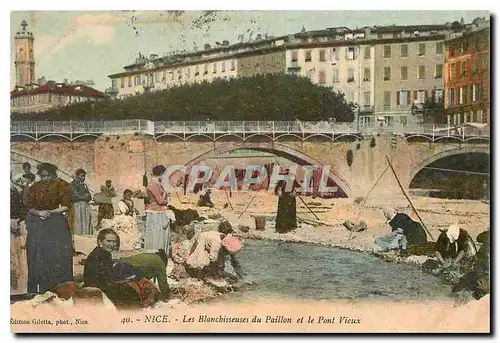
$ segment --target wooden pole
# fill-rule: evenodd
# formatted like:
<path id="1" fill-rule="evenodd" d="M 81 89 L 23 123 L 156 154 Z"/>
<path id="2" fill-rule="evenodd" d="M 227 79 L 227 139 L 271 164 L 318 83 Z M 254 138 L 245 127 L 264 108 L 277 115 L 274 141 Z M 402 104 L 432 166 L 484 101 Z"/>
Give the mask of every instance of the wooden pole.
<path id="1" fill-rule="evenodd" d="M 365 205 L 369 196 L 371 193 L 375 188 L 387 171 L 389 167 L 389 165 L 387 165 L 383 172 L 380 175 L 372 187 L 367 194 L 360 206 L 360 209 L 355 224 L 357 224 L 361 215 L 361 212 Z M 349 240 L 351 239 L 353 231 L 350 231 L 350 233 L 348 239 Z"/>
<path id="2" fill-rule="evenodd" d="M 226 189 L 224 187 L 223 189 L 225 194 L 228 202 L 232 210 L 234 210 L 234 209 L 230 201 L 229 196 L 227 193 Z"/>
<path id="3" fill-rule="evenodd" d="M 255 194 L 251 200 L 250 200 L 245 208 L 238 217 L 239 220 L 241 217 L 245 212 L 249 206 L 253 201 L 257 195 L 260 191 L 261 190 L 259 187 L 259 189 Z"/>
<path id="4" fill-rule="evenodd" d="M 398 177 L 392 164 L 386 154 L 385 156 L 390 167 L 401 190 L 408 201 L 411 207 L 417 216 L 426 232 L 427 232 L 432 240 L 434 240 L 433 236 L 432 235 L 426 227 L 422 219 L 416 209 L 413 205 L 410 199 L 404 190 L 404 189 Z"/>

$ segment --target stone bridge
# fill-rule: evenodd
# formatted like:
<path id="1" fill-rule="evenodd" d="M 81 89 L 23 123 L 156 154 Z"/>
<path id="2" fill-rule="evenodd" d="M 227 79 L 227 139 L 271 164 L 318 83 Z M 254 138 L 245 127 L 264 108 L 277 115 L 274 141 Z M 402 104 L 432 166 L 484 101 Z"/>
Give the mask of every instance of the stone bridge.
<path id="1" fill-rule="evenodd" d="M 36 164 L 42 161 L 55 163 L 62 172 L 61 176 L 69 181 L 76 168 L 87 169 L 90 186 L 95 190 L 107 179 L 111 179 L 118 189 L 132 188 L 137 189 L 142 186 L 142 177 L 146 171 L 147 175 L 156 164 L 181 164 L 189 167 L 224 153 L 239 149 L 248 149 L 269 152 L 299 164 L 331 165 L 330 177 L 348 197 L 365 196 L 387 166 L 385 155 L 390 159 L 404 187 L 408 189 L 411 181 L 421 169 L 440 159 L 458 154 L 477 153 L 490 154 L 489 137 L 446 134 L 438 136 L 420 133 L 315 132 L 298 134 L 293 132 L 269 133 L 256 132 L 244 135 L 228 132 L 211 135 L 197 132 L 182 136 L 174 132 L 104 132 L 80 135 L 75 139 L 69 139 L 67 133 L 45 134 L 42 138 L 11 130 L 11 163 L 17 171 L 20 163 L 27 161 Z M 387 195 L 401 194 L 392 172 L 386 172 L 374 192 Z M 352 154 L 352 164 L 348 164 L 347 154 Z"/>

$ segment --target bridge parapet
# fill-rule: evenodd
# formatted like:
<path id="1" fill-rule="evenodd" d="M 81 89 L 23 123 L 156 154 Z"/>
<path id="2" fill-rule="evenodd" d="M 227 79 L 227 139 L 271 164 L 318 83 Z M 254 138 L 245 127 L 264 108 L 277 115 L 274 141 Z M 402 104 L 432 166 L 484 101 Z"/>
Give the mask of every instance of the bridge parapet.
<path id="1" fill-rule="evenodd" d="M 244 139 L 250 135 L 261 134 L 271 136 L 274 140 L 278 135 L 289 134 L 304 138 L 314 135 L 321 135 L 333 138 L 337 135 L 352 135 L 357 136 L 379 134 L 399 134 L 409 136 L 424 136 L 429 137 L 433 140 L 442 137 L 454 137 L 462 140 L 478 138 L 489 139 L 489 125 L 483 124 L 464 124 L 455 127 L 443 125 L 424 124 L 411 126 L 396 124 L 382 126 L 378 125 L 360 126 L 354 123 L 284 121 L 170 121 L 154 122 L 147 120 L 124 120 L 120 121 L 11 121 L 11 136 L 28 136 L 37 140 L 51 135 L 67 137 L 69 141 L 85 135 L 96 136 L 108 134 L 143 134 L 157 137 L 172 135 L 185 139 L 194 135 L 203 135 L 211 137 L 215 140 L 218 136 L 231 134 L 240 136 Z"/>

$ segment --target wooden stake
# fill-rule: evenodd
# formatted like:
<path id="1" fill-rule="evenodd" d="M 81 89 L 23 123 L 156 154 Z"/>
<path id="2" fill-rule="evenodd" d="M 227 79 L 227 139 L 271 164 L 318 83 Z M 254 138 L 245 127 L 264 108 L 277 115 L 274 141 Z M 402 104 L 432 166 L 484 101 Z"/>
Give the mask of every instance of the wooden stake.
<path id="1" fill-rule="evenodd" d="M 385 155 L 386 158 L 389 165 L 402 192 L 408 201 L 411 207 L 417 216 L 426 232 L 427 232 L 432 240 L 434 240 L 433 236 L 432 235 L 426 227 L 422 219 L 416 209 L 413 205 L 410 199 L 404 190 L 404 189 L 387 155 Z"/>

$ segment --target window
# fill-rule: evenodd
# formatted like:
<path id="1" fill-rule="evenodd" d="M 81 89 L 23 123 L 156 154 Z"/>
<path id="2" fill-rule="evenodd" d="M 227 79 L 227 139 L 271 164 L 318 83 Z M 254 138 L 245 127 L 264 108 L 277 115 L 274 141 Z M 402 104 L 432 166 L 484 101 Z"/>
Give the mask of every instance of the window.
<path id="1" fill-rule="evenodd" d="M 312 59 L 312 51 L 310 50 L 306 50 L 305 55 L 305 62 L 310 62 Z"/>
<path id="2" fill-rule="evenodd" d="M 401 57 L 407 57 L 408 55 L 408 45 L 406 44 L 402 44 L 400 48 L 401 48 Z"/>
<path id="3" fill-rule="evenodd" d="M 167 77 L 167 73 L 165 70 L 163 73 L 162 82 L 165 82 Z"/>
<path id="4" fill-rule="evenodd" d="M 346 59 L 349 60 L 354 60 L 356 59 L 355 48 L 353 47 L 348 47 L 346 51 Z"/>
<path id="5" fill-rule="evenodd" d="M 472 62 L 473 64 L 472 68 L 473 72 L 473 74 L 476 74 L 477 73 L 479 69 L 478 64 L 478 58 L 473 58 Z"/>
<path id="6" fill-rule="evenodd" d="M 418 50 L 418 55 L 420 56 L 424 56 L 426 52 L 426 50 L 425 43 L 419 43 Z"/>
<path id="7" fill-rule="evenodd" d="M 461 43 L 460 48 L 460 53 L 464 53 L 468 50 L 468 46 L 467 42 L 463 42 L 465 43 Z"/>
<path id="8" fill-rule="evenodd" d="M 323 49 L 322 48 L 319 52 L 319 61 L 323 62 L 326 61 L 326 51 Z"/>
<path id="9" fill-rule="evenodd" d="M 384 45 L 384 50 L 383 57 L 386 58 L 390 58 L 391 56 L 391 46 L 389 45 Z"/>
<path id="10" fill-rule="evenodd" d="M 418 69 L 418 78 L 421 79 L 425 79 L 425 67 L 424 65 L 420 65 Z"/>
<path id="11" fill-rule="evenodd" d="M 460 66 L 460 76 L 465 76 L 466 74 L 466 61 L 461 61 Z"/>
<path id="12" fill-rule="evenodd" d="M 208 66 L 206 63 L 204 66 L 204 75 L 208 74 Z"/>
<path id="13" fill-rule="evenodd" d="M 370 81 L 371 72 L 370 68 L 364 68 L 363 81 Z"/>
<path id="14" fill-rule="evenodd" d="M 439 64 L 435 66 L 435 78 L 437 79 L 441 79 L 443 75 L 443 65 L 441 64 Z"/>
<path id="15" fill-rule="evenodd" d="M 455 64 L 451 63 L 453 64 L 450 64 L 448 68 L 449 68 L 448 71 L 448 78 L 450 81 L 454 79 Z"/>
<path id="16" fill-rule="evenodd" d="M 465 86 L 459 88 L 459 104 L 466 104 L 467 102 L 467 87 Z"/>
<path id="17" fill-rule="evenodd" d="M 483 69 L 484 71 L 488 70 L 488 55 L 484 55 L 483 58 Z"/>
<path id="18" fill-rule="evenodd" d="M 298 51 L 292 51 L 291 56 L 291 62 L 298 62 Z"/>
<path id="19" fill-rule="evenodd" d="M 409 103 L 410 92 L 403 90 L 396 92 L 396 104 L 399 106 L 407 106 Z"/>
<path id="20" fill-rule="evenodd" d="M 198 76 L 199 74 L 199 65 L 196 65 L 195 68 L 195 76 Z"/>
<path id="21" fill-rule="evenodd" d="M 385 107 L 389 107 L 391 104 L 391 92 L 389 91 L 385 91 L 384 94 L 384 105 Z"/>
<path id="22" fill-rule="evenodd" d="M 132 87 L 132 77 L 129 77 L 128 80 L 128 87 Z"/>
<path id="23" fill-rule="evenodd" d="M 401 69 L 401 80 L 407 80 L 408 78 L 408 70 L 407 66 L 402 66 Z"/>
<path id="24" fill-rule="evenodd" d="M 333 48 L 332 51 L 332 55 L 331 59 L 334 60 L 339 60 L 339 56 L 338 51 L 336 48 Z"/>
<path id="25" fill-rule="evenodd" d="M 365 107 L 369 107 L 371 103 L 371 93 L 369 92 L 364 92 L 364 103 Z"/>
<path id="26" fill-rule="evenodd" d="M 335 83 L 339 83 L 339 70 L 337 69 L 333 69 L 333 75 L 332 82 Z"/>
<path id="27" fill-rule="evenodd" d="M 182 69 L 178 69 L 178 80 L 181 80 L 182 78 Z"/>
<path id="28" fill-rule="evenodd" d="M 426 100 L 428 91 L 426 90 L 418 90 L 417 95 L 416 103 L 424 103 Z"/>
<path id="29" fill-rule="evenodd" d="M 370 59 L 371 57 L 371 48 L 369 47 L 365 47 L 364 50 L 364 58 L 366 59 Z"/>
<path id="30" fill-rule="evenodd" d="M 326 80 L 325 79 L 325 72 L 326 71 L 322 70 L 320 71 L 319 72 L 319 83 L 321 84 L 325 84 Z"/>
<path id="31" fill-rule="evenodd" d="M 442 42 L 436 42 L 436 54 L 441 55 L 443 54 L 444 47 L 444 43 Z"/>
<path id="32" fill-rule="evenodd" d="M 434 99 L 436 103 L 441 103 L 443 100 L 443 90 L 441 89 L 437 89 L 436 88 L 435 93 Z"/>
<path id="33" fill-rule="evenodd" d="M 125 78 L 121 78 L 121 88 L 124 88 L 125 86 Z"/>
<path id="34" fill-rule="evenodd" d="M 478 101 L 479 97 L 479 84 L 473 84 L 472 87 L 472 102 L 474 102 Z"/>
<path id="35" fill-rule="evenodd" d="M 235 71 L 236 67 L 235 60 L 231 60 L 231 71 Z"/>
<path id="36" fill-rule="evenodd" d="M 354 82 L 354 69 L 350 68 L 348 70 L 348 80 L 346 81 L 350 82 Z"/>
<path id="37" fill-rule="evenodd" d="M 384 67 L 384 81 L 389 81 L 390 79 L 390 67 Z"/>
<path id="38" fill-rule="evenodd" d="M 416 91 L 413 91 L 413 101 L 416 101 L 418 98 L 418 91 L 414 90 Z"/>
<path id="39" fill-rule="evenodd" d="M 221 72 L 224 73 L 225 73 L 226 69 L 226 65 L 225 61 L 222 61 L 221 64 Z"/>
<path id="40" fill-rule="evenodd" d="M 216 73 L 217 71 L 217 63 L 213 63 L 213 73 Z"/>

